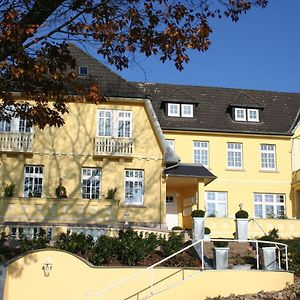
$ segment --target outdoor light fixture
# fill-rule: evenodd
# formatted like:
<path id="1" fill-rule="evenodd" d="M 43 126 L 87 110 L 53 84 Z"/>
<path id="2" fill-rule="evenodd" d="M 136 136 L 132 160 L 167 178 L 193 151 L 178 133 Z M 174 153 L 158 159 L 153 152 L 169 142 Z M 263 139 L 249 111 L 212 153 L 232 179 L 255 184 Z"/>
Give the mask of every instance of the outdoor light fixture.
<path id="1" fill-rule="evenodd" d="M 42 268 L 44 272 L 44 276 L 47 277 L 49 276 L 51 270 L 53 265 L 52 264 L 51 259 L 48 257 L 47 257 L 44 263 Z"/>
<path id="2" fill-rule="evenodd" d="M 129 225 L 128 220 L 129 214 L 127 210 L 126 210 L 124 214 L 124 217 L 125 221 L 124 225 L 127 226 Z"/>

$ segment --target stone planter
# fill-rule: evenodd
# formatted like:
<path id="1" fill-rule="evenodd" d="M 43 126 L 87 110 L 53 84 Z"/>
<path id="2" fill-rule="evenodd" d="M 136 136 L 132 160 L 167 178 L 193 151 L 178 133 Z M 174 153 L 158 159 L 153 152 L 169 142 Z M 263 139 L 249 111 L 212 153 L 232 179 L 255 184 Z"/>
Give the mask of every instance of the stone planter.
<path id="1" fill-rule="evenodd" d="M 228 269 L 228 256 L 229 248 L 222 247 L 222 248 L 215 247 L 213 250 L 214 264 L 214 268 L 217 269 Z"/>
<path id="2" fill-rule="evenodd" d="M 262 265 L 263 269 L 271 271 L 278 270 L 278 268 L 276 258 L 276 247 L 263 247 L 262 249 L 261 247 L 262 258 L 263 256 Z"/>
<path id="3" fill-rule="evenodd" d="M 249 219 L 235 219 L 236 225 L 236 238 L 239 240 L 247 240 L 248 238 L 248 227 Z"/>
<path id="4" fill-rule="evenodd" d="M 205 222 L 205 218 L 197 217 L 193 217 L 193 242 L 203 239 L 204 239 L 204 234 Z"/>

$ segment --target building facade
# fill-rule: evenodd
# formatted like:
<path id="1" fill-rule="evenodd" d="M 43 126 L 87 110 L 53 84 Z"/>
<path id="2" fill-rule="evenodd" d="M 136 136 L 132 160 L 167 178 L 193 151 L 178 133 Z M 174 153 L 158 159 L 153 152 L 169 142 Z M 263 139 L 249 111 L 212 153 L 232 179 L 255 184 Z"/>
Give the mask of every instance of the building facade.
<path id="1" fill-rule="evenodd" d="M 232 237 L 234 230 L 234 216 L 240 205 L 249 212 L 251 236 L 260 236 L 275 227 L 283 237 L 300 236 L 300 130 L 299 126 L 300 94 L 295 94 L 215 88 L 160 84 L 129 83 L 72 44 L 71 50 L 77 60 L 78 80 L 83 86 L 96 81 L 107 100 L 97 105 L 79 102 L 70 103 L 64 126 L 60 128 L 47 128 L 43 130 L 29 127 L 25 120 L 15 119 L 10 123 L 0 122 L 0 178 L 3 188 L 0 209 L 1 227 L 12 232 L 28 230 L 32 227 L 119 227 L 126 223 L 136 226 L 164 229 L 179 226 L 186 229 L 191 229 L 191 213 L 193 209 L 200 208 L 206 211 L 206 221 L 214 236 Z"/>

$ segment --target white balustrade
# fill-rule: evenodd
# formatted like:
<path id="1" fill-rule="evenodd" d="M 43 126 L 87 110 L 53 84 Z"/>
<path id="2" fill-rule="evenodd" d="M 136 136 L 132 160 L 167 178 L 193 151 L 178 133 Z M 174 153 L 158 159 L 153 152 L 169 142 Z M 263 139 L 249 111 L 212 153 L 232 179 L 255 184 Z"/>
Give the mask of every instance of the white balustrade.
<path id="1" fill-rule="evenodd" d="M 33 150 L 33 139 L 34 135 L 31 133 L 18 133 L 4 132 L 0 132 L 0 151 L 15 152 L 32 152 Z"/>
<path id="2" fill-rule="evenodd" d="M 133 139 L 125 138 L 121 138 L 99 137 L 95 137 L 95 143 L 94 154 L 97 155 L 121 156 L 132 156 L 134 151 L 134 141 Z"/>

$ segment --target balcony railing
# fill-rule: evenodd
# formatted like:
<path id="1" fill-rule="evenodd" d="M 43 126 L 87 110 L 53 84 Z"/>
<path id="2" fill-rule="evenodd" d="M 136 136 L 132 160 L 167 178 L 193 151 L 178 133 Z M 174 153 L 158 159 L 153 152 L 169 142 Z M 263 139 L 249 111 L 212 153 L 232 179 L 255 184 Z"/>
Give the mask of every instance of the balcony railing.
<path id="1" fill-rule="evenodd" d="M 94 155 L 99 156 L 111 156 L 128 157 L 132 156 L 134 152 L 134 141 L 133 139 L 125 138 L 121 138 L 101 137 L 95 137 L 95 142 Z"/>
<path id="2" fill-rule="evenodd" d="M 17 133 L 5 132 L 1 132 L 0 135 L 0 151 L 7 152 L 32 152 L 33 150 L 33 141 L 34 135 L 31 133 Z"/>

